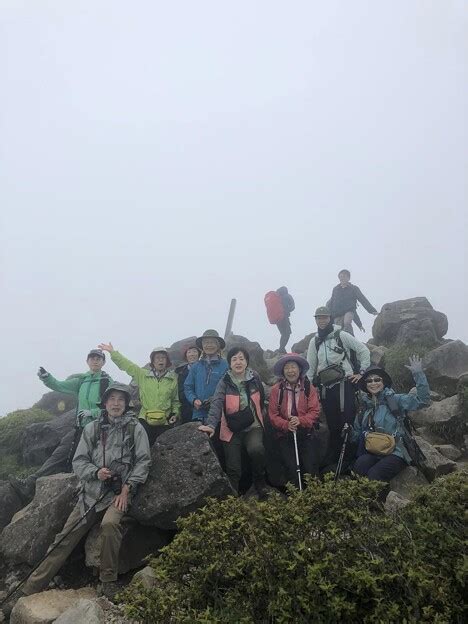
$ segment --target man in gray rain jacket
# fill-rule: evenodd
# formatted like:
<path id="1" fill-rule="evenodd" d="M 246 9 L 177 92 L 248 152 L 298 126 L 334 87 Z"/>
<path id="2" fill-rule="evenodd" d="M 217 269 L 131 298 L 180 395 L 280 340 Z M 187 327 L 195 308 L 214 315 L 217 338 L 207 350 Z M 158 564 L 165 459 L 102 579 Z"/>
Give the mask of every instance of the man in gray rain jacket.
<path id="1" fill-rule="evenodd" d="M 129 386 L 113 382 L 103 394 L 100 406 L 104 408 L 100 418 L 86 425 L 73 459 L 73 469 L 80 480 L 81 489 L 79 500 L 51 548 L 60 541 L 61 542 L 29 578 L 22 591 L 23 595 L 29 595 L 45 589 L 81 539 L 97 522 L 101 523 L 102 541 L 100 557 L 100 567 L 101 593 L 112 600 L 117 590 L 118 559 L 122 536 L 121 522 L 125 516 L 136 488 L 146 481 L 151 463 L 149 443 L 145 430 L 132 413 L 128 411 L 130 400 Z"/>

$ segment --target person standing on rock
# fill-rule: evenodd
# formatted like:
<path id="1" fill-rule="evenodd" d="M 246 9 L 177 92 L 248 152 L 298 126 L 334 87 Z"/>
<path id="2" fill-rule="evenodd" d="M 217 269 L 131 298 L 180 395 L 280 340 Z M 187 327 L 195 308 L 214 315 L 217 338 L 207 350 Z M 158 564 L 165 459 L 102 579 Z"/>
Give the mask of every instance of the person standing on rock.
<path id="1" fill-rule="evenodd" d="M 353 425 L 352 438 L 358 445 L 357 458 L 352 469 L 356 474 L 374 480 L 388 482 L 392 479 L 411 463 L 411 458 L 404 443 L 407 435 L 404 425 L 405 412 L 418 410 L 430 405 L 430 390 L 427 379 L 423 371 L 421 359 L 417 356 L 413 356 L 406 367 L 412 372 L 416 387 L 416 394 L 396 394 L 392 388 L 392 379 L 386 371 L 379 367 L 371 367 L 367 369 L 359 382 L 364 398 L 364 411 L 357 415 Z M 376 431 L 377 437 L 373 436 Z"/>
<path id="2" fill-rule="evenodd" d="M 180 415 L 180 404 L 178 394 L 177 376 L 174 371 L 169 370 L 171 363 L 167 349 L 163 347 L 155 347 L 150 354 L 150 368 L 141 367 L 129 360 L 116 350 L 111 343 L 102 343 L 99 348 L 110 353 L 112 361 L 122 370 L 131 376 L 139 387 L 141 406 L 139 417 L 140 421 L 147 433 L 151 446 L 158 436 L 175 424 Z"/>
<path id="3" fill-rule="evenodd" d="M 235 346 L 228 352 L 227 359 L 230 368 L 218 384 L 210 408 L 206 424 L 200 426 L 199 430 L 212 436 L 220 422 L 220 439 L 223 445 L 227 474 L 234 490 L 239 494 L 239 486 L 242 474 L 242 458 L 245 451 L 250 460 L 253 476 L 253 484 L 259 498 L 263 500 L 267 495 L 267 487 L 265 479 L 265 451 L 263 442 L 264 422 L 264 389 L 260 378 L 256 372 L 249 368 L 249 353 L 245 348 Z"/>
<path id="4" fill-rule="evenodd" d="M 194 344 L 189 344 L 184 350 L 184 362 L 176 367 L 175 371 L 177 375 L 179 399 L 181 404 L 181 423 L 186 423 L 192 421 L 193 405 L 185 396 L 184 384 L 186 379 L 193 364 L 199 360 L 202 351 Z"/>
<path id="5" fill-rule="evenodd" d="M 268 319 L 270 323 L 276 325 L 280 334 L 280 343 L 278 353 L 286 353 L 286 347 L 291 335 L 291 327 L 290 316 L 295 308 L 295 303 L 293 298 L 289 293 L 287 287 L 283 286 L 274 291 L 269 291 L 265 296 L 264 300 L 266 308 Z"/>
<path id="6" fill-rule="evenodd" d="M 325 464 L 331 468 L 338 460 L 341 448 L 341 433 L 345 423 L 352 424 L 356 414 L 356 397 L 357 385 L 363 373 L 370 366 L 370 354 L 369 349 L 350 334 L 332 323 L 330 311 L 327 307 L 319 307 L 314 314 L 318 330 L 316 336 L 312 338 L 309 344 L 307 355 L 309 366 L 308 377 L 319 390 L 323 410 L 325 414 L 329 431 L 329 440 Z M 354 455 L 353 447 L 349 444 L 346 458 L 347 464 Z M 357 370 L 353 370 L 355 364 Z"/>
<path id="7" fill-rule="evenodd" d="M 373 315 L 377 315 L 379 313 L 370 303 L 358 287 L 350 283 L 351 274 L 347 269 L 343 269 L 338 273 L 339 284 L 333 288 L 332 295 L 327 305 L 329 309 L 334 322 L 352 335 L 354 334 L 352 325 L 354 321 L 361 331 L 365 332 L 357 312 L 357 308 L 358 302 L 362 304 L 366 311 Z"/>
<path id="8" fill-rule="evenodd" d="M 10 483 L 24 503 L 29 502 L 34 496 L 36 480 L 41 477 L 71 470 L 71 461 L 83 428 L 89 423 L 99 417 L 101 410 L 99 404 L 104 393 L 112 381 L 111 377 L 102 369 L 105 363 L 105 355 L 102 350 L 93 349 L 88 353 L 86 361 L 89 369 L 86 373 L 73 375 L 64 381 L 59 381 L 42 367 L 39 368 L 38 376 L 45 386 L 52 390 L 77 396 L 78 402 L 75 429 L 67 433 L 62 439 L 52 454 L 38 470 L 24 480 L 11 476 L 9 478 Z"/>
<path id="9" fill-rule="evenodd" d="M 269 399 L 269 418 L 275 432 L 286 473 L 289 482 L 298 485 L 298 469 L 295 448 L 294 434 L 296 437 L 301 473 L 317 476 L 319 471 L 319 456 L 318 441 L 316 436 L 315 427 L 319 417 L 320 405 L 316 388 L 312 385 L 306 375 L 309 365 L 306 359 L 299 355 L 292 353 L 279 358 L 274 367 L 274 374 L 281 380 L 272 387 Z"/>
<path id="10" fill-rule="evenodd" d="M 216 330 L 209 329 L 204 332 L 202 336 L 197 338 L 196 346 L 203 351 L 200 359 L 191 366 L 187 377 L 184 383 L 184 391 L 186 399 L 193 405 L 192 420 L 204 423 L 208 415 L 210 407 L 210 402 L 215 392 L 216 387 L 228 369 L 228 364 L 221 354 L 226 345 L 225 341 L 221 338 Z"/>
<path id="11" fill-rule="evenodd" d="M 80 498 L 61 531 L 49 549 L 50 553 L 29 578 L 22 589 L 15 594 L 15 600 L 44 590 L 69 557 L 75 547 L 96 523 L 100 522 L 102 538 L 100 556 L 100 593 L 112 600 L 118 590 L 117 581 L 119 552 L 122 539 L 122 524 L 138 486 L 146 481 L 151 463 L 150 448 L 145 430 L 129 410 L 130 394 L 128 386 L 120 383 L 112 383 L 104 393 L 102 401 L 103 412 L 99 419 L 87 424 L 84 429 L 73 460 L 73 470 L 80 480 L 81 487 Z M 10 610 L 14 603 L 9 603 L 6 610 Z"/>

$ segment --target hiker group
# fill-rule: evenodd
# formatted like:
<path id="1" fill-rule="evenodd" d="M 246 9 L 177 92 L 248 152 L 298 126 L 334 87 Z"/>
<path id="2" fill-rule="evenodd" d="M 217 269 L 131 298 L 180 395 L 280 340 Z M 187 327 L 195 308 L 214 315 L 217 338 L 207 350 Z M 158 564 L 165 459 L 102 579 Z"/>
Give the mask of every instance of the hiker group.
<path id="1" fill-rule="evenodd" d="M 283 298 L 287 317 L 272 316 L 281 331 L 280 353 L 273 370 L 278 380 L 267 395 L 259 375 L 250 365 L 250 354 L 243 346 L 233 346 L 224 357 L 226 342 L 215 330 L 207 330 L 184 350 L 184 362 L 174 369 L 167 349 L 159 346 L 151 350 L 148 364 L 143 366 L 133 363 L 109 343 L 103 343 L 87 354 L 88 372 L 59 381 L 41 366 L 37 375 L 49 389 L 76 395 L 78 400 L 75 430 L 65 436 L 45 464 L 23 482 L 11 477 L 10 482 L 26 502 L 33 497 L 37 477 L 68 471 L 70 464 L 82 483 L 79 501 L 51 548 L 50 553 L 21 589 L 25 596 L 45 588 L 80 540 L 96 522 L 101 522 L 102 535 L 100 578 L 104 595 L 112 598 L 116 590 L 118 554 L 122 537 L 122 524 L 137 487 L 147 479 L 151 462 L 151 446 L 164 431 L 188 422 L 198 423 L 193 435 L 208 434 L 235 493 L 241 495 L 249 489 L 261 500 L 266 499 L 273 485 L 278 486 L 277 473 L 283 473 L 283 486 L 288 482 L 301 488 L 308 485 L 303 475 L 318 477 L 329 471 L 364 476 L 387 483 L 410 463 L 417 461 L 419 450 L 412 437 L 406 413 L 429 404 L 429 387 L 419 357 L 411 357 L 408 366 L 415 380 L 416 393 L 396 394 L 392 388 L 392 380 L 382 368 L 371 366 L 369 349 L 352 335 L 352 322 L 362 327 L 356 313 L 357 301 L 376 314 L 359 289 L 349 283 L 349 271 L 340 271 L 340 284 L 334 289 L 330 303 L 315 310 L 316 331 L 310 342 L 306 356 L 284 353 L 291 331 L 289 316 L 294 309 L 294 301 L 286 288 L 279 289 L 278 296 Z M 103 370 L 107 353 L 118 368 L 132 377 L 130 386 L 116 382 Z M 319 416 L 322 408 L 329 434 L 327 444 L 319 429 Z M 139 414 L 133 412 L 135 403 L 139 405 Z M 270 292 L 269 305 L 275 299 Z"/>

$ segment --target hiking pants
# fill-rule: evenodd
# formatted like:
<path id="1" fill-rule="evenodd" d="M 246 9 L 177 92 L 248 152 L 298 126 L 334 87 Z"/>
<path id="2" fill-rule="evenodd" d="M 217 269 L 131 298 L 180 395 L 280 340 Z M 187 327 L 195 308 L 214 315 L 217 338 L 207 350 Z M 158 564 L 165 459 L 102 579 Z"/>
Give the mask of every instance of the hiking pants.
<path id="1" fill-rule="evenodd" d="M 63 472 L 71 472 L 70 462 L 70 458 L 75 440 L 75 428 L 65 435 L 60 442 L 51 455 L 37 471 L 33 475 L 36 479 L 40 477 L 47 476 Z"/>
<path id="2" fill-rule="evenodd" d="M 345 423 L 353 424 L 356 413 L 356 399 L 355 392 L 358 387 L 347 380 L 336 384 L 329 388 L 326 388 L 320 392 L 323 410 L 326 417 L 327 424 L 329 431 L 329 439 L 326 457 L 325 464 L 333 464 L 337 462 L 339 457 L 343 442 L 341 435 L 342 430 Z M 355 445 L 348 441 L 345 456 L 345 465 L 351 461 L 355 456 L 356 450 Z M 344 409 L 342 413 L 340 402 L 340 386 L 344 383 Z"/>
<path id="3" fill-rule="evenodd" d="M 354 472 L 361 476 L 364 476 L 371 480 L 375 480 L 388 482 L 403 470 L 408 464 L 401 458 L 393 454 L 385 456 L 379 456 L 369 453 L 365 453 L 357 458 L 353 468 Z"/>
<path id="4" fill-rule="evenodd" d="M 352 325 L 354 318 L 354 311 L 347 311 L 343 316 L 337 317 L 333 320 L 337 325 L 341 326 L 343 330 L 350 334 L 354 336 L 353 326 Z"/>
<path id="5" fill-rule="evenodd" d="M 301 474 L 309 474 L 317 477 L 319 470 L 319 462 L 318 441 L 316 436 L 313 432 L 306 434 L 300 431 L 297 435 L 297 442 Z M 284 436 L 281 436 L 278 440 L 278 444 L 281 456 L 286 472 L 287 481 L 299 487 L 294 440 L 293 434 L 291 432 Z"/>
<path id="6" fill-rule="evenodd" d="M 139 421 L 142 425 L 146 432 L 147 433 L 150 446 L 152 446 L 157 438 L 163 433 L 173 427 L 173 425 L 166 424 L 162 425 L 150 425 L 147 421 L 143 419 L 139 419 Z"/>
<path id="7" fill-rule="evenodd" d="M 23 591 L 27 596 L 44 590 L 66 561 L 76 546 L 97 522 L 101 520 L 101 530 L 102 538 L 100 558 L 100 580 L 103 582 L 116 581 L 118 571 L 118 560 L 122 537 L 122 530 L 121 521 L 125 513 L 118 510 L 111 504 L 107 509 L 99 512 L 91 511 L 82 522 L 78 524 L 60 544 L 43 562 L 27 581 L 23 589 Z M 81 509 L 78 503 L 72 511 L 61 532 L 56 536 L 54 543 L 50 546 L 49 551 L 53 548 L 81 517 Z"/>
<path id="8" fill-rule="evenodd" d="M 235 491 L 239 492 L 239 484 L 242 474 L 242 452 L 245 448 L 251 462 L 252 468 L 252 474 L 254 482 L 264 478 L 265 466 L 265 452 L 263 442 L 263 428 L 260 426 L 254 426 L 249 429 L 234 434 L 229 442 L 223 441 L 223 445 L 227 475 Z"/>
<path id="9" fill-rule="evenodd" d="M 291 335 L 291 325 L 289 317 L 285 317 L 283 320 L 276 324 L 281 336 L 280 343 L 279 347 L 280 351 L 285 351 L 288 342 Z"/>

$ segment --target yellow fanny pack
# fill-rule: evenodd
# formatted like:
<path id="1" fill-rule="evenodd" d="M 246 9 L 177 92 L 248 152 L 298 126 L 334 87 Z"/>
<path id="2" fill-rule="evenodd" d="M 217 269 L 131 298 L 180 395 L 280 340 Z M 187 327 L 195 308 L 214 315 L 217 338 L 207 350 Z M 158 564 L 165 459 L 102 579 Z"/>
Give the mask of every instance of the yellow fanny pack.
<path id="1" fill-rule="evenodd" d="M 372 454 L 384 456 L 390 454 L 394 451 L 396 444 L 395 437 L 389 434 L 376 432 L 368 432 L 365 437 L 365 447 L 366 451 Z"/>
<path id="2" fill-rule="evenodd" d="M 167 423 L 166 417 L 166 413 L 161 410 L 147 410 L 145 416 L 145 418 L 149 425 L 155 426 L 156 425 L 163 425 Z"/>

